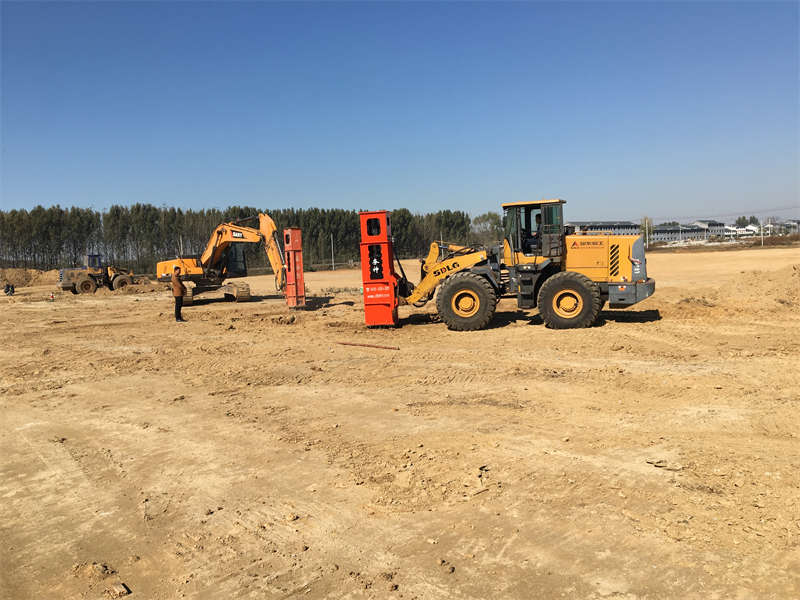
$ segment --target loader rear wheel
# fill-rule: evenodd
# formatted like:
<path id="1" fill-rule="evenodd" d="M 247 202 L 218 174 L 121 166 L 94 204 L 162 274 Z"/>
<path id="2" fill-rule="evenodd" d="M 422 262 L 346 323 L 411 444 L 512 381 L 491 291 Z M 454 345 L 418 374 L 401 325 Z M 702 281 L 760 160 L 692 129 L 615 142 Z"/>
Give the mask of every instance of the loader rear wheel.
<path id="1" fill-rule="evenodd" d="M 95 292 L 97 288 L 96 283 L 91 279 L 87 278 L 83 279 L 76 284 L 76 288 L 80 293 L 87 294 L 91 294 Z"/>
<path id="2" fill-rule="evenodd" d="M 596 320 L 599 314 L 602 303 L 598 286 L 587 277 L 581 274 L 573 272 L 560 272 L 551 276 L 542 284 L 537 301 L 540 314 L 547 327 L 554 329 L 585 328 L 591 326 Z"/>
<path id="3" fill-rule="evenodd" d="M 442 285 L 437 296 L 437 311 L 441 319 L 451 330 L 464 331 L 470 331 L 482 329 L 487 325 L 493 316 L 497 305 L 497 297 L 494 289 L 485 277 L 469 272 L 462 272 L 449 277 Z"/>
<path id="4" fill-rule="evenodd" d="M 115 290 L 121 289 L 126 287 L 132 283 L 131 278 L 125 275 L 120 275 L 113 279 L 112 288 Z"/>

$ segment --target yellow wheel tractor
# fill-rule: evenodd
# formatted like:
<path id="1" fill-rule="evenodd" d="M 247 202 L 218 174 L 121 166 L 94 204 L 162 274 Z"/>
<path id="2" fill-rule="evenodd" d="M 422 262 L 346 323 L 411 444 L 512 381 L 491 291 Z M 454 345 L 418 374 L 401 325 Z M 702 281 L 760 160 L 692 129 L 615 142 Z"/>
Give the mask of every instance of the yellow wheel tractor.
<path id="1" fill-rule="evenodd" d="M 499 297 L 515 295 L 518 307 L 525 309 L 537 307 L 544 322 L 549 328 L 560 329 L 590 327 L 607 301 L 611 308 L 626 308 L 654 294 L 655 282 L 647 276 L 644 243 L 640 235 L 616 235 L 606 232 L 578 232 L 563 223 L 562 199 L 503 204 L 505 233 L 503 243 L 495 247 L 463 246 L 434 242 L 427 257 L 421 261 L 421 281 L 415 285 L 409 282 L 398 260 L 399 276 L 394 270 L 391 236 L 369 235 L 381 229 L 371 221 L 385 219 L 385 230 L 389 232 L 388 212 L 362 213 L 362 266 L 366 319 L 369 325 L 397 325 L 396 306 L 402 304 L 421 306 L 435 297 L 438 314 L 450 329 L 462 331 L 478 330 L 487 326 L 494 315 Z M 386 261 L 391 268 L 382 267 Z"/>

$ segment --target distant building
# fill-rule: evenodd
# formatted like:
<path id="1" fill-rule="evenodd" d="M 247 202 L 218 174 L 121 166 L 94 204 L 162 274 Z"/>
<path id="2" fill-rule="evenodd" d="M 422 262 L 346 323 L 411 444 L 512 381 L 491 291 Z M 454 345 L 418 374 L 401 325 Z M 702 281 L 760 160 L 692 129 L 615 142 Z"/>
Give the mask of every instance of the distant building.
<path id="1" fill-rule="evenodd" d="M 797 233 L 800 233 L 800 220 L 796 219 L 791 219 L 781 222 L 771 223 L 764 227 L 766 233 L 766 228 L 770 225 L 775 225 L 774 231 L 776 234 L 785 235 Z"/>
<path id="2" fill-rule="evenodd" d="M 706 239 L 707 233 L 707 229 L 692 225 L 660 225 L 654 227 L 650 239 L 653 242 L 667 242 L 678 241 L 699 240 Z"/>
<path id="3" fill-rule="evenodd" d="M 763 232 L 765 236 L 769 236 L 776 235 L 783 233 L 783 224 L 779 223 L 766 223 L 763 227 Z"/>
<path id="4" fill-rule="evenodd" d="M 750 228 L 756 226 L 741 227 L 729 226 L 725 226 L 725 233 L 726 237 L 747 237 L 755 235 L 754 230 Z M 756 231 L 758 230 L 756 227 Z"/>
<path id="5" fill-rule="evenodd" d="M 598 231 L 609 232 L 616 235 L 628 235 L 632 234 L 637 235 L 641 233 L 640 224 L 629 221 L 572 221 L 567 224 L 574 226 L 577 231 Z"/>
<path id="6" fill-rule="evenodd" d="M 706 238 L 719 237 L 725 236 L 726 232 L 726 227 L 724 223 L 713 220 L 699 220 L 692 223 L 692 227 L 698 227 L 703 230 L 704 230 Z"/>

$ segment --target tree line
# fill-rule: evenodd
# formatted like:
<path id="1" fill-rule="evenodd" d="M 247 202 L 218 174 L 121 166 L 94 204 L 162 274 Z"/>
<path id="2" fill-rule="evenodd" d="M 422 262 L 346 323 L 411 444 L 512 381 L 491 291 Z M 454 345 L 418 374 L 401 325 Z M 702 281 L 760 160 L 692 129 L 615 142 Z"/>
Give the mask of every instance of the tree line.
<path id="1" fill-rule="evenodd" d="M 741 216 L 736 219 L 735 223 L 736 227 L 742 228 L 751 225 L 760 226 L 760 220 L 755 216 L 750 216 L 749 218 L 745 216 Z"/>
<path id="2" fill-rule="evenodd" d="M 180 255 L 201 254 L 212 232 L 217 225 L 265 212 L 273 218 L 280 232 L 284 227 L 301 227 L 303 240 L 304 264 L 308 267 L 330 265 L 332 241 L 335 263 L 358 262 L 360 237 L 358 211 L 339 209 L 281 209 L 232 206 L 223 210 L 215 209 L 193 210 L 136 203 L 130 206 L 115 205 L 104 211 L 75 207 L 63 208 L 57 205 L 46 208 L 38 206 L 30 210 L 0 211 L 0 266 L 45 269 L 82 265 L 84 254 L 101 254 L 106 262 L 142 273 L 154 273 L 156 262 Z M 465 212 L 445 210 L 420 215 L 403 208 L 392 211 L 391 224 L 397 254 L 404 258 L 424 255 L 432 241 L 439 239 L 461 244 L 495 242 L 501 235 L 500 216 L 492 212 L 473 219 Z M 255 268 L 268 266 L 263 250 L 253 245 L 247 245 L 248 265 Z"/>

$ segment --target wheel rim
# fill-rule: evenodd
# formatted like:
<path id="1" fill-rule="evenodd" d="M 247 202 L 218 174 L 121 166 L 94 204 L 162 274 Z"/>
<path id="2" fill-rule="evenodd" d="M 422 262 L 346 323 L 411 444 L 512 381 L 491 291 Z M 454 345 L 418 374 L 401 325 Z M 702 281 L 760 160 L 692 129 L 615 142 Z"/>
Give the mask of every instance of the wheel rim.
<path id="1" fill-rule="evenodd" d="M 583 308 L 583 300 L 579 294 L 573 290 L 561 290 L 553 297 L 552 306 L 555 313 L 562 318 L 573 318 L 580 314 Z"/>
<path id="2" fill-rule="evenodd" d="M 475 315 L 478 311 L 480 307 L 480 302 L 478 294 L 471 290 L 459 290 L 453 297 L 451 301 L 451 306 L 455 314 L 462 318 L 468 318 Z"/>
<path id="3" fill-rule="evenodd" d="M 129 283 L 126 279 L 125 279 L 118 281 L 118 288 L 122 288 L 126 287 Z"/>
<path id="4" fill-rule="evenodd" d="M 84 293 L 88 293 L 92 291 L 93 287 L 92 283 L 88 281 L 83 281 L 80 286 L 80 290 Z"/>

